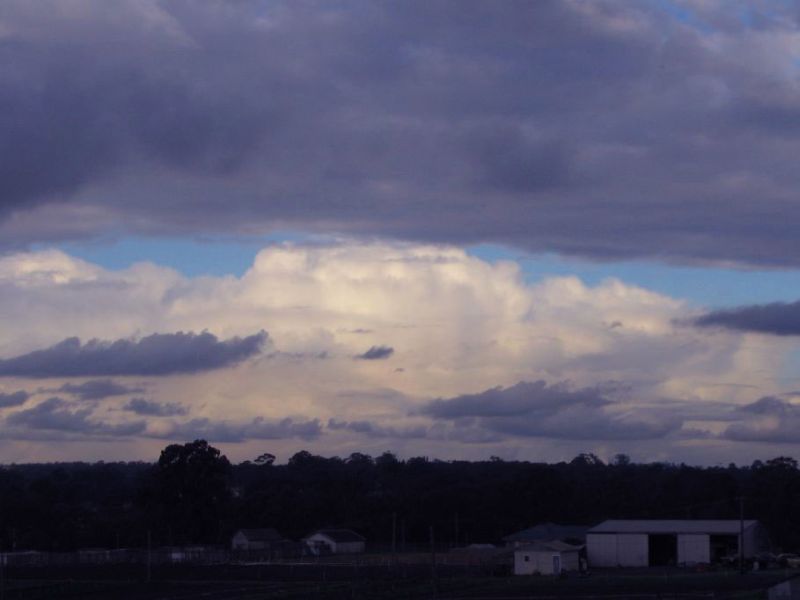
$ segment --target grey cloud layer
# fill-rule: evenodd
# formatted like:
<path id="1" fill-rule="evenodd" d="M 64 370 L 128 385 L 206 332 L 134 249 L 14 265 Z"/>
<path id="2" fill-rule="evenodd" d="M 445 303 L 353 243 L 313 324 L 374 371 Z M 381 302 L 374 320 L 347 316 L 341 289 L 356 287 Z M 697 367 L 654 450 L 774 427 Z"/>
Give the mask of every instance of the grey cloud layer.
<path id="1" fill-rule="evenodd" d="M 795 444 L 800 443 L 800 406 L 783 399 L 767 395 L 751 404 L 741 407 L 740 412 L 741 420 L 728 426 L 724 432 L 723 437 L 730 440 L 744 442 L 788 443 Z"/>
<path id="2" fill-rule="evenodd" d="M 800 301 L 789 303 L 774 303 L 748 306 L 712 311 L 694 320 L 694 325 L 701 327 L 715 327 L 739 331 L 763 333 L 784 336 L 793 336 L 800 335 Z"/>
<path id="3" fill-rule="evenodd" d="M 423 413 L 439 420 L 447 420 L 465 427 L 473 427 L 495 434 L 581 440 L 629 440 L 661 438 L 681 428 L 683 421 L 678 415 L 654 414 L 640 407 L 630 415 L 614 411 L 619 403 L 609 397 L 619 390 L 607 385 L 572 390 L 565 384 L 548 385 L 545 381 L 522 382 L 507 388 L 493 388 L 477 394 L 462 395 L 454 398 L 433 400 L 423 409 Z"/>
<path id="4" fill-rule="evenodd" d="M 94 339 L 82 344 L 78 338 L 69 338 L 49 348 L 6 359 L 0 359 L 0 376 L 45 377 L 61 377 L 117 375 L 158 376 L 180 373 L 195 373 L 233 365 L 259 353 L 269 337 L 263 332 L 242 338 L 237 337 L 222 341 L 206 331 L 200 334 L 178 332 L 173 334 L 153 334 L 137 340 L 122 339 L 111 342 Z"/>
<path id="5" fill-rule="evenodd" d="M 145 421 L 138 421 L 119 424 L 110 424 L 90 418 L 93 410 L 89 408 L 74 409 L 64 399 L 53 397 L 31 408 L 13 413 L 6 418 L 6 424 L 13 426 L 21 426 L 31 430 L 43 430 L 94 435 L 134 435 L 143 433 L 146 426 Z"/>
<path id="6" fill-rule="evenodd" d="M 389 358 L 394 353 L 394 349 L 392 347 L 384 346 L 371 346 L 367 351 L 356 356 L 355 359 L 366 360 L 379 360 Z"/>
<path id="7" fill-rule="evenodd" d="M 24 390 L 20 390 L 12 393 L 0 393 L 0 408 L 19 406 L 25 403 L 31 395 Z"/>
<path id="8" fill-rule="evenodd" d="M 245 423 L 221 421 L 214 421 L 204 418 L 200 418 L 177 424 L 168 437 L 176 439 L 193 439 L 202 438 L 210 441 L 223 442 L 240 442 L 248 439 L 265 440 L 296 438 L 307 440 L 313 440 L 321 435 L 322 429 L 319 421 L 315 419 L 298 421 L 288 418 L 277 421 L 269 421 L 257 416 L 254 420 Z"/>
<path id="9" fill-rule="evenodd" d="M 177 403 L 163 403 L 142 398 L 131 398 L 121 409 L 143 416 L 178 416 L 188 414 L 188 409 L 184 406 Z"/>
<path id="10" fill-rule="evenodd" d="M 71 235 L 92 235 L 109 226 L 165 233 L 211 231 L 261 232 L 279 226 L 463 243 L 490 241 L 596 257 L 656 257 L 674 260 L 730 260 L 753 264 L 798 265 L 800 205 L 793 201 L 800 179 L 794 159 L 800 149 L 800 126 L 788 35 L 797 31 L 797 16 L 788 5 L 698 5 L 673 12 L 662 3 L 537 1 L 488 3 L 475 1 L 202 3 L 87 2 L 87 6 L 13 0 L 3 3 L 0 90 L 0 179 L 5 183 L 0 206 L 0 225 L 6 245 Z M 25 220 L 26 213 L 45 203 L 91 207 L 92 219 L 68 220 L 45 211 Z"/>
<path id="11" fill-rule="evenodd" d="M 55 391 L 75 396 L 83 400 L 98 400 L 110 397 L 143 392 L 144 388 L 133 386 L 127 386 L 109 379 L 91 380 L 78 384 L 66 383 L 55 390 Z"/>

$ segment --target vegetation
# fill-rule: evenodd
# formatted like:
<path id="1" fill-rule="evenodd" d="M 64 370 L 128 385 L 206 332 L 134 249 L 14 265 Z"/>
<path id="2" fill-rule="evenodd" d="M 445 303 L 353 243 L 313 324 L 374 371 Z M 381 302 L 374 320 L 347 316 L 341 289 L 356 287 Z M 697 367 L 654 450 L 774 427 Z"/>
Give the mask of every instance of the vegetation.
<path id="1" fill-rule="evenodd" d="M 305 451 L 293 455 L 286 465 L 278 465 L 267 452 L 255 460 L 233 465 L 214 448 L 202 440 L 166 448 L 155 465 L 146 463 L 74 463 L 11 465 L 0 468 L 0 549 L 65 551 L 93 547 L 143 547 L 150 531 L 153 545 L 225 543 L 238 527 L 273 527 L 294 540 L 321 526 L 348 526 L 365 535 L 370 542 L 389 545 L 394 531 L 398 547 L 428 544 L 431 525 L 438 544 L 451 545 L 498 541 L 506 534 L 545 521 L 575 524 L 593 524 L 608 518 L 739 518 L 739 496 L 744 497 L 745 516 L 763 521 L 777 546 L 789 552 L 800 549 L 800 471 L 794 459 L 781 457 L 743 467 L 696 467 L 663 463 L 635 464 L 622 455 L 607 465 L 591 455 L 581 455 L 568 463 L 548 464 L 492 459 L 484 462 L 440 461 L 421 457 L 399 460 L 389 452 L 375 458 L 357 452 L 346 458 L 317 456 Z"/>

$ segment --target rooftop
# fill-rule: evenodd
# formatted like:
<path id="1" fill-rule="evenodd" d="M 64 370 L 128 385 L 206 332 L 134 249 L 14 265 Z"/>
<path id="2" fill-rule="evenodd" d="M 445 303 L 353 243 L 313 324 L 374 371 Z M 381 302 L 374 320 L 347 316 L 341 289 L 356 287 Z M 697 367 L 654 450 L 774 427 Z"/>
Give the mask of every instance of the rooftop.
<path id="1" fill-rule="evenodd" d="M 502 539 L 507 542 L 543 541 L 571 539 L 585 539 L 586 533 L 590 526 L 580 525 L 563 525 L 547 522 L 510 534 Z"/>
<path id="2" fill-rule="evenodd" d="M 337 543 L 358 542 L 365 541 L 365 538 L 359 534 L 349 529 L 321 529 L 316 531 L 310 535 L 315 535 L 317 534 L 324 535 Z"/>
<path id="3" fill-rule="evenodd" d="M 588 533 L 640 533 L 663 534 L 673 533 L 738 534 L 740 530 L 740 520 L 608 520 L 588 530 Z M 744 520 L 745 529 L 758 524 L 757 520 Z"/>

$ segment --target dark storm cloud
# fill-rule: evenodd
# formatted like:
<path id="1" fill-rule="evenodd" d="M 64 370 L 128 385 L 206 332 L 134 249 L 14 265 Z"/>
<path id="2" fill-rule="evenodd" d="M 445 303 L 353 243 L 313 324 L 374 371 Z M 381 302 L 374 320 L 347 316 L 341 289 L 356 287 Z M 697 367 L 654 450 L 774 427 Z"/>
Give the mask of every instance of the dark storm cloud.
<path id="1" fill-rule="evenodd" d="M 774 303 L 748 306 L 712 311 L 694 320 L 695 325 L 701 327 L 712 327 L 728 329 L 739 331 L 752 332 L 786 336 L 800 335 L 800 301 L 791 303 Z"/>
<path id="2" fill-rule="evenodd" d="M 421 426 L 396 427 L 390 426 L 386 426 L 370 421 L 365 420 L 351 421 L 341 421 L 334 419 L 330 419 L 327 425 L 328 429 L 336 431 L 347 431 L 364 435 L 373 438 L 406 439 L 422 439 L 428 437 L 429 431 L 427 427 Z"/>
<path id="3" fill-rule="evenodd" d="M 197 333 L 152 334 L 137 340 L 122 339 L 111 342 L 94 339 L 82 344 L 78 338 L 69 338 L 49 348 L 7 359 L 0 359 L 0 376 L 45 377 L 62 377 L 116 375 L 158 376 L 179 373 L 195 373 L 233 365 L 259 353 L 268 338 L 266 332 L 262 332 L 243 338 L 235 337 L 222 342 L 209 332 Z"/>
<path id="4" fill-rule="evenodd" d="M 146 416 L 178 416 L 187 414 L 188 410 L 185 406 L 177 403 L 161 403 L 143 398 L 131 398 L 122 408 L 122 410 L 132 412 L 139 415 Z"/>
<path id="5" fill-rule="evenodd" d="M 628 440 L 661 438 L 680 429 L 683 419 L 678 415 L 655 411 L 647 407 L 626 406 L 622 412 L 619 401 L 612 399 L 621 389 L 611 384 L 573 390 L 566 384 L 547 385 L 543 380 L 531 383 L 522 382 L 507 388 L 493 388 L 480 393 L 431 401 L 421 412 L 439 420 L 445 420 L 463 428 L 462 434 L 481 440 L 480 431 L 504 435 L 581 440 Z"/>
<path id="6" fill-rule="evenodd" d="M 106 229 L 165 233 L 260 232 L 285 227 L 458 243 L 497 241 L 535 251 L 550 250 L 598 258 L 650 257 L 674 261 L 724 261 L 776 265 L 800 265 L 799 204 L 793 201 L 800 179 L 794 158 L 800 150 L 800 117 L 786 32 L 798 24 L 790 5 L 748 6 L 748 22 L 727 6 L 670 9 L 665 3 L 458 0 L 391 2 L 312 2 L 160 3 L 87 1 L 85 5 L 7 0 L 1 9 L 0 81 L 0 227 L 6 247 L 67 236 L 98 235 Z M 88 205 L 92 219 L 65 218 L 59 210 Z M 49 203 L 63 207 L 30 212 Z"/>
<path id="7" fill-rule="evenodd" d="M 145 421 L 140 421 L 117 424 L 111 424 L 91 419 L 93 410 L 89 408 L 75 409 L 62 399 L 57 397 L 52 397 L 31 408 L 13 413 L 6 418 L 6 424 L 17 427 L 21 427 L 32 430 L 43 430 L 81 434 L 120 435 L 135 435 L 143 432 L 145 428 Z"/>
<path id="8" fill-rule="evenodd" d="M 365 352 L 355 356 L 356 359 L 365 360 L 379 360 L 388 358 L 394 353 L 394 349 L 392 347 L 384 346 L 372 346 Z"/>
<path id="9" fill-rule="evenodd" d="M 241 442 L 247 440 L 271 440 L 297 438 L 305 440 L 312 440 L 318 438 L 323 431 L 319 420 L 296 421 L 290 418 L 286 418 L 278 421 L 270 421 L 257 417 L 251 421 L 242 423 L 226 421 L 214 421 L 205 418 L 195 419 L 181 423 L 177 423 L 171 432 L 163 437 L 189 439 L 205 439 L 218 442 Z"/>
<path id="10" fill-rule="evenodd" d="M 783 443 L 800 443 L 800 406 L 774 396 L 767 396 L 740 408 L 741 420 L 728 426 L 721 436 L 729 440 L 747 442 Z"/>
<path id="11" fill-rule="evenodd" d="M 78 384 L 66 383 L 55 390 L 55 391 L 75 396 L 83 400 L 98 400 L 110 397 L 143 392 L 145 390 L 140 387 L 130 387 L 109 379 L 91 380 Z"/>
<path id="12" fill-rule="evenodd" d="M 3 408 L 19 406 L 25 403 L 31 395 L 24 390 L 20 390 L 12 393 L 0 393 L 0 408 Z"/>

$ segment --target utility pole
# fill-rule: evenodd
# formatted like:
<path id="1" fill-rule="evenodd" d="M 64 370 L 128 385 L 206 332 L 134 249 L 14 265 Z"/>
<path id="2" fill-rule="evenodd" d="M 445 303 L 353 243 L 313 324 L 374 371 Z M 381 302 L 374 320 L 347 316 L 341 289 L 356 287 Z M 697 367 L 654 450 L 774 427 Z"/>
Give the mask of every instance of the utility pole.
<path id="1" fill-rule="evenodd" d="M 739 495 L 740 528 L 739 537 L 739 570 L 740 574 L 744 574 L 744 502 L 744 497 Z"/>
<path id="2" fill-rule="evenodd" d="M 396 512 L 392 512 L 392 553 L 393 563 L 397 563 L 397 554 L 396 556 L 397 548 L 396 542 L 397 540 L 396 532 L 397 526 L 397 516 Z"/>
<path id="3" fill-rule="evenodd" d="M 147 534 L 147 546 L 146 569 L 146 581 L 149 582 L 151 581 L 151 531 L 152 530 L 148 529 Z"/>
<path id="4" fill-rule="evenodd" d="M 438 583 L 437 579 L 436 556 L 434 533 L 434 528 L 431 524 L 429 528 L 429 532 L 431 555 L 431 560 L 432 574 L 434 593 L 434 598 L 438 597 Z"/>

